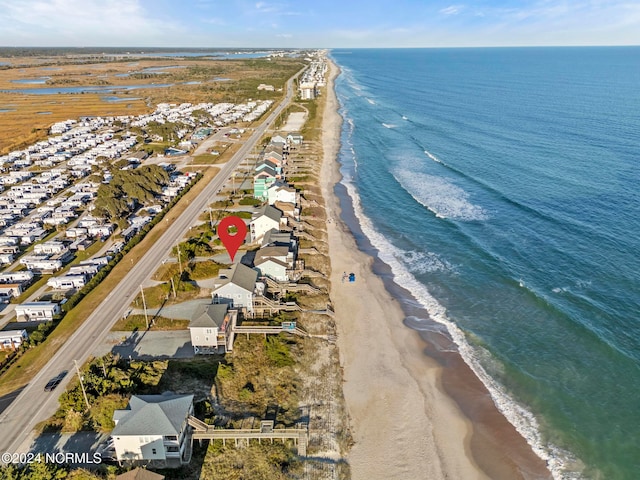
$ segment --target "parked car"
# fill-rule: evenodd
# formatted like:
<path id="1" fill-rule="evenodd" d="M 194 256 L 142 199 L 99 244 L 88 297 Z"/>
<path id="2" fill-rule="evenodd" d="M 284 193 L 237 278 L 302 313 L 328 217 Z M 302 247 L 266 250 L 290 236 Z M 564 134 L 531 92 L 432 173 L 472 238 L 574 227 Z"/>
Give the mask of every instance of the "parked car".
<path id="1" fill-rule="evenodd" d="M 60 383 L 64 378 L 68 372 L 67 371 L 63 371 L 55 377 L 49 380 L 49 382 L 45 385 L 44 390 L 45 392 L 49 392 L 55 389 Z"/>

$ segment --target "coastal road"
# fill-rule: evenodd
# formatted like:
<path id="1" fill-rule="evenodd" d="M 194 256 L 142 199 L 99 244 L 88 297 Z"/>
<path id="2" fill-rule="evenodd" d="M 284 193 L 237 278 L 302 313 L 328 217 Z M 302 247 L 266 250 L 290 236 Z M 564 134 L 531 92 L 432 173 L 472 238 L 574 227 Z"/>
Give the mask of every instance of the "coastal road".
<path id="1" fill-rule="evenodd" d="M 33 430 L 36 424 L 50 417 L 58 409 L 58 399 L 75 373 L 74 359 L 81 365 L 95 352 L 116 321 L 123 316 L 144 281 L 151 277 L 169 251 L 186 233 L 240 163 L 256 144 L 293 97 L 293 80 L 302 72 L 299 72 L 287 82 L 287 89 L 285 97 L 242 146 L 229 162 L 223 165 L 220 171 L 202 192 L 168 228 L 164 235 L 157 241 L 88 318 L 84 322 L 6 409 L 0 416 L 0 452 L 19 453 L 28 452 L 34 437 Z M 50 379 L 65 371 L 69 372 L 57 388 L 51 392 L 44 392 L 44 386 Z"/>

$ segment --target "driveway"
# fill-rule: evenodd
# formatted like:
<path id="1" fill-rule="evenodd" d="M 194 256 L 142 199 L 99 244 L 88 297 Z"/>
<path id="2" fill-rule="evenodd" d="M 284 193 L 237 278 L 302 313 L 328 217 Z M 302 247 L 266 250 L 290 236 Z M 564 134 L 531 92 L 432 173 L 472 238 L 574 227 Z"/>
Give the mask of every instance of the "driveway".
<path id="1" fill-rule="evenodd" d="M 125 358 L 146 360 L 188 358 L 194 357 L 194 351 L 188 330 L 172 330 L 168 331 L 140 331 L 134 332 L 124 331 L 110 332 L 106 338 L 100 350 L 94 354 L 101 356 L 111 352 Z"/>

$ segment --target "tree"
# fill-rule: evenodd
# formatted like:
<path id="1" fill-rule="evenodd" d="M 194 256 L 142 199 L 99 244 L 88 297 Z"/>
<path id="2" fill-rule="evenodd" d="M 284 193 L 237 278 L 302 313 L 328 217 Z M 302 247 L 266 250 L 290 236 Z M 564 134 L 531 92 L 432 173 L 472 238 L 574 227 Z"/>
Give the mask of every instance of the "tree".
<path id="1" fill-rule="evenodd" d="M 156 165 L 147 165 L 134 170 L 124 170 L 112 169 L 112 178 L 108 184 L 103 184 L 99 187 L 95 203 L 95 209 L 98 215 L 103 215 L 114 221 L 127 216 L 139 205 L 151 205 L 162 192 L 162 188 L 169 183 L 170 179 L 168 174 L 163 168 Z"/>
<path id="2" fill-rule="evenodd" d="M 27 476 L 23 477 L 33 480 L 61 480 L 67 478 L 68 474 L 68 470 L 64 467 L 54 463 L 38 462 L 34 462 L 29 465 L 27 469 Z"/>

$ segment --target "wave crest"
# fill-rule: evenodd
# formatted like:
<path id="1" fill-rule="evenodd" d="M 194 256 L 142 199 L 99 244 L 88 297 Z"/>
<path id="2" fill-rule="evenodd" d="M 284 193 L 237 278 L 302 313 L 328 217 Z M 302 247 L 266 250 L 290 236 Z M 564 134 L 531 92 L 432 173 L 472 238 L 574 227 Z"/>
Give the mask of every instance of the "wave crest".
<path id="1" fill-rule="evenodd" d="M 445 178 L 405 169 L 399 169 L 394 172 L 394 176 L 403 188 L 418 202 L 430 210 L 438 217 L 466 221 L 483 221 L 489 218 L 488 214 L 482 207 L 472 204 L 469 200 L 469 195 L 461 188 Z"/>
<path id="2" fill-rule="evenodd" d="M 352 202 L 354 210 L 363 232 L 378 251 L 379 258 L 391 267 L 394 279 L 397 283 L 410 291 L 421 307 L 427 310 L 431 319 L 444 326 L 458 348 L 459 353 L 475 374 L 483 383 L 489 391 L 493 401 L 498 409 L 527 441 L 535 453 L 546 462 L 555 480 L 581 478 L 579 473 L 571 471 L 571 466 L 575 458 L 569 453 L 543 441 L 537 420 L 532 413 L 513 399 L 501 384 L 492 377 L 482 365 L 481 358 L 490 353 L 473 347 L 467 340 L 465 333 L 453 322 L 447 316 L 445 307 L 432 296 L 425 285 L 419 282 L 401 259 L 410 253 L 398 249 L 376 230 L 371 221 L 364 213 L 356 186 L 344 177 L 341 182 L 345 187 Z M 417 317 L 407 317 L 404 324 L 417 330 L 430 328 L 420 322 Z"/>

